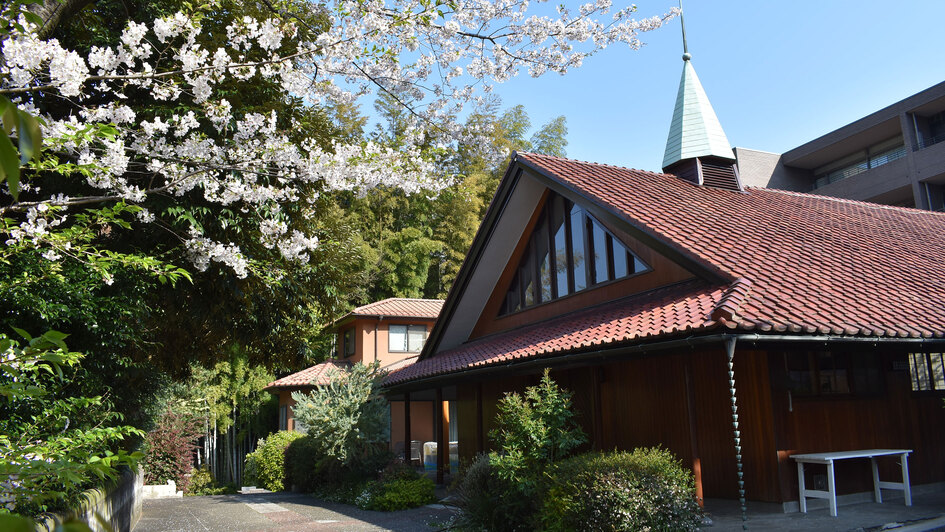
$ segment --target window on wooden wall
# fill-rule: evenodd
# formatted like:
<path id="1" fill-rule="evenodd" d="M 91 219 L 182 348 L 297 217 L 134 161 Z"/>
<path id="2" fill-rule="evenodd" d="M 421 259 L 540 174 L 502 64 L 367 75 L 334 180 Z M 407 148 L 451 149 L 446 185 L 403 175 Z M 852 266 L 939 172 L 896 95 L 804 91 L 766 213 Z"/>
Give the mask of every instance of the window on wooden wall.
<path id="1" fill-rule="evenodd" d="M 420 352 L 426 339 L 427 332 L 425 325 L 390 325 L 388 331 L 389 345 L 388 352 Z"/>
<path id="2" fill-rule="evenodd" d="M 790 391 L 797 396 L 869 395 L 881 393 L 883 389 L 883 378 L 878 354 L 837 351 L 823 351 L 819 352 L 785 353 L 785 363 Z"/>
<path id="3" fill-rule="evenodd" d="M 279 408 L 279 430 L 287 430 L 288 426 L 287 425 L 288 416 L 287 415 L 287 409 L 288 409 L 287 405 L 281 405 Z"/>
<path id="4" fill-rule="evenodd" d="M 943 353 L 910 353 L 909 356 L 910 373 L 913 391 L 941 391 L 945 390 L 945 359 Z"/>
<path id="5" fill-rule="evenodd" d="M 649 267 L 598 221 L 583 208 L 556 194 L 551 193 L 541 213 L 502 305 L 500 316 L 551 301 L 599 285 L 649 271 Z"/>

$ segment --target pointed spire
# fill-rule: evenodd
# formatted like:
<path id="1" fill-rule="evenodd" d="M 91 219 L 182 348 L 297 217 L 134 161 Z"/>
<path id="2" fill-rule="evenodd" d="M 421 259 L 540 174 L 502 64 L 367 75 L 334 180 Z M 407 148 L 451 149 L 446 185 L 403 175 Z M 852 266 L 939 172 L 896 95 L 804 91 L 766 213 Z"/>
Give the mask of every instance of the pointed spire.
<path id="1" fill-rule="evenodd" d="M 682 57 L 684 64 L 662 166 L 664 170 L 681 161 L 701 157 L 714 157 L 734 161 L 734 156 L 729 142 L 690 61 L 691 57 L 687 47 L 684 22 L 681 17 L 684 53 Z"/>

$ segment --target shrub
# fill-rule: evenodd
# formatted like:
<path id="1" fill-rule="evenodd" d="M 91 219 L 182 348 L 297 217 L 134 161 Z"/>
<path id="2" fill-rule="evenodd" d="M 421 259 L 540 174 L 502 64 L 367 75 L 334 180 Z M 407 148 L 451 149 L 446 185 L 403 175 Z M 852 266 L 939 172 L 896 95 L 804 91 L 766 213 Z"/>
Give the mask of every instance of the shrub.
<path id="1" fill-rule="evenodd" d="M 534 494 L 546 466 L 562 458 L 587 441 L 586 434 L 575 424 L 570 392 L 562 389 L 552 380 L 547 369 L 538 385 L 527 388 L 523 397 L 517 393 L 507 394 L 498 402 L 497 427 L 490 433 L 499 451 L 491 453 L 491 462 L 494 474 L 519 488 L 523 495 L 529 496 Z"/>
<path id="2" fill-rule="evenodd" d="M 555 461 L 562 458 L 587 441 L 585 434 L 575 423 L 571 403 L 571 394 L 557 386 L 546 370 L 539 384 L 526 389 L 525 394 L 509 393 L 499 402 L 495 428 L 490 434 L 498 449 L 485 457 L 479 457 L 462 476 L 460 496 L 464 516 L 460 517 L 461 527 L 498 531 L 507 530 L 532 530 L 538 521 L 537 511 L 541 505 L 539 488 L 546 468 Z"/>
<path id="3" fill-rule="evenodd" d="M 306 435 L 290 442 L 285 452 L 285 461 L 286 487 L 295 490 L 306 492 L 313 492 L 323 485 L 325 478 L 324 466 L 319 463 L 323 460 L 319 453 L 319 447 L 312 437 Z"/>
<path id="4" fill-rule="evenodd" d="M 434 483 L 430 479 L 420 475 L 415 469 L 401 462 L 390 462 L 380 473 L 377 481 L 372 481 L 364 484 L 363 488 L 353 502 L 363 509 L 382 511 L 395 511 L 412 508 L 436 502 Z"/>
<path id="5" fill-rule="evenodd" d="M 285 489 L 286 469 L 286 451 L 291 442 L 304 436 L 304 434 L 294 431 L 281 431 L 272 434 L 260 441 L 256 450 L 246 456 L 244 471 L 244 477 L 247 482 L 254 481 L 258 485 L 270 491 L 281 491 Z"/>
<path id="6" fill-rule="evenodd" d="M 422 506 L 436 501 L 434 482 L 426 477 L 417 476 L 417 478 L 397 478 L 386 481 L 375 481 L 369 483 L 355 501 L 358 506 L 363 509 L 382 511 L 397 511 Z"/>
<path id="7" fill-rule="evenodd" d="M 457 504 L 461 510 L 454 527 L 460 530 L 484 530 L 494 532 L 505 532 L 531 529 L 530 522 L 535 509 L 535 501 L 531 498 L 524 499 L 508 495 L 514 493 L 514 486 L 495 475 L 488 454 L 481 454 L 470 464 L 461 471 L 455 485 L 455 493 L 457 497 Z"/>
<path id="8" fill-rule="evenodd" d="M 588 453 L 561 461 L 549 470 L 541 515 L 543 528 L 554 531 L 671 530 L 697 530 L 702 515 L 694 497 L 694 483 L 690 472 L 682 467 L 668 451 L 657 448 L 647 449 L 637 449 L 632 452 Z"/>
<path id="9" fill-rule="evenodd" d="M 368 460 L 383 450 L 388 439 L 389 421 L 389 410 L 387 402 L 378 390 L 382 376 L 377 363 L 366 366 L 360 363 L 355 365 L 348 371 L 334 373 L 328 385 L 317 388 L 309 394 L 294 392 L 291 396 L 297 401 L 293 409 L 297 422 L 304 426 L 321 456 L 331 459 L 345 466 L 354 466 L 358 461 Z"/>
<path id="10" fill-rule="evenodd" d="M 216 483 L 208 467 L 202 466 L 203 467 L 193 469 L 191 475 L 189 484 L 185 495 L 191 496 L 231 494 L 237 492 L 235 485 L 231 484 L 220 485 Z"/>
<path id="11" fill-rule="evenodd" d="M 145 455 L 143 463 L 146 484 L 163 484 L 170 480 L 174 480 L 179 490 L 186 490 L 189 480 L 186 476 L 192 469 L 194 453 L 196 449 L 196 440 L 202 433 L 200 422 L 191 416 L 172 412 L 168 410 L 159 418 L 156 428 L 147 434 L 145 441 Z"/>

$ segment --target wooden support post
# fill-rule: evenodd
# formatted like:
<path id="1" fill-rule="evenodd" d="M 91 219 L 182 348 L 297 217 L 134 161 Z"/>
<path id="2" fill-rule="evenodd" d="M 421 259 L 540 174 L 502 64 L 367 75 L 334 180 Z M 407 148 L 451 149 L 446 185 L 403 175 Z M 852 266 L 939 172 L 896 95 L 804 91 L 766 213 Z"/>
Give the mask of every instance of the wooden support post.
<path id="1" fill-rule="evenodd" d="M 485 452 L 485 445 L 483 413 L 483 397 L 482 384 L 478 383 L 476 387 L 476 417 L 477 453 L 481 453 Z"/>
<path id="2" fill-rule="evenodd" d="M 442 485 L 444 481 L 445 459 L 449 452 L 448 447 L 444 441 L 444 414 L 442 388 L 437 388 L 435 396 L 434 428 L 434 432 L 436 440 L 437 458 L 436 483 Z"/>
<path id="3" fill-rule="evenodd" d="M 410 396 L 409 392 L 404 392 L 404 418 L 405 422 L 404 439 L 404 462 L 409 465 L 412 463 L 411 427 L 410 408 Z"/>
<path id="4" fill-rule="evenodd" d="M 592 446 L 594 450 L 599 451 L 603 449 L 603 426 L 602 415 L 601 392 L 601 377 L 602 367 L 592 366 L 590 370 L 592 374 L 592 435 L 593 439 Z"/>
<path id="5" fill-rule="evenodd" d="M 692 456 L 692 466 L 695 483 L 696 499 L 700 507 L 704 507 L 704 501 L 703 486 L 701 472 L 701 460 L 698 448 L 696 415 L 695 406 L 695 395 L 692 374 L 692 363 L 691 358 L 686 360 L 685 365 L 686 394 L 687 398 L 687 412 L 689 424 L 691 450 Z"/>

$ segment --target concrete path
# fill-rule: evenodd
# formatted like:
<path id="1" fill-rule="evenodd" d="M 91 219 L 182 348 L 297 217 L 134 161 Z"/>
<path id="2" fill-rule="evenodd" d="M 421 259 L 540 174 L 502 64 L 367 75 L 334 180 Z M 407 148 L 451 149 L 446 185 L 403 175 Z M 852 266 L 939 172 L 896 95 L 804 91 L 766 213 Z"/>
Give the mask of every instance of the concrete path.
<path id="1" fill-rule="evenodd" d="M 902 496 L 884 495 L 884 504 L 872 502 L 840 506 L 837 517 L 830 516 L 828 509 L 824 508 L 810 511 L 806 514 L 797 512 L 784 514 L 779 505 L 753 502 L 748 503 L 749 514 L 748 529 L 753 531 L 796 532 L 808 531 L 869 532 L 881 530 L 885 525 L 889 531 L 936 531 L 945 530 L 945 522 L 941 518 L 945 513 L 945 491 L 913 495 L 913 506 L 905 507 Z M 740 509 L 737 501 L 708 499 L 706 503 L 707 513 L 712 517 L 714 526 L 704 528 L 704 532 L 735 532 L 743 530 Z"/>
<path id="2" fill-rule="evenodd" d="M 144 501 L 142 517 L 133 532 L 264 531 L 293 532 L 298 531 L 432 531 L 444 528 L 453 512 L 439 505 L 391 513 L 366 511 L 351 506 L 319 501 L 308 495 L 282 492 L 270 493 L 188 497 L 173 499 L 153 499 Z"/>

